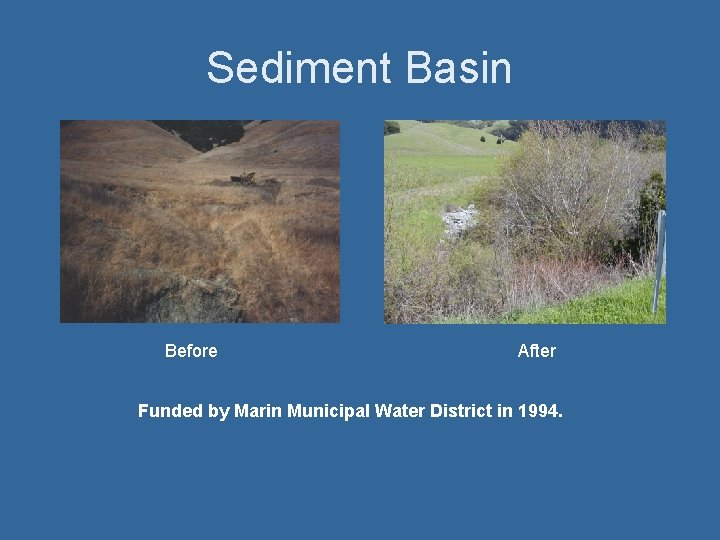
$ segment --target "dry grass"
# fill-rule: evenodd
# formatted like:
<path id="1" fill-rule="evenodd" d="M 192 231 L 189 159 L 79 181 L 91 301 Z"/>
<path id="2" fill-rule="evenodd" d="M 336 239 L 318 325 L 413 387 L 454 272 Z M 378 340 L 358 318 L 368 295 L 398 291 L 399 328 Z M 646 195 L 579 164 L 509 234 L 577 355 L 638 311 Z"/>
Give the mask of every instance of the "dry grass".
<path id="1" fill-rule="evenodd" d="M 162 163 L 147 169 L 125 164 L 108 165 L 107 153 L 103 153 L 103 163 L 73 160 L 62 162 L 61 201 L 61 321 L 142 321 L 163 294 L 179 295 L 191 280 L 201 291 L 195 296 L 224 295 L 231 304 L 236 293 L 239 314 L 244 322 L 309 321 L 328 322 L 339 321 L 339 189 L 312 183 L 319 171 L 259 169 L 259 188 L 237 186 L 229 182 L 228 166 L 214 166 L 210 159 L 191 165 Z M 337 184 L 338 167 L 320 167 L 321 174 Z"/>
<path id="2" fill-rule="evenodd" d="M 619 283 L 630 274 L 631 269 L 622 265 L 608 265 L 588 257 L 570 257 L 562 261 L 548 257 L 511 259 L 491 249 L 472 241 L 448 244 L 433 253 L 428 253 L 408 270 L 401 272 L 388 272 L 386 267 L 385 298 L 385 319 L 387 323 L 412 323 L 484 321 L 494 321 L 513 313 L 557 304 Z"/>
<path id="3" fill-rule="evenodd" d="M 500 290 L 500 305 L 495 315 L 501 315 L 520 310 L 530 310 L 545 306 L 558 304 L 622 282 L 628 276 L 621 265 L 608 265 L 586 256 L 574 256 L 561 260 L 546 256 L 533 259 L 525 258 L 516 259 L 507 269 L 503 278 L 503 284 Z"/>

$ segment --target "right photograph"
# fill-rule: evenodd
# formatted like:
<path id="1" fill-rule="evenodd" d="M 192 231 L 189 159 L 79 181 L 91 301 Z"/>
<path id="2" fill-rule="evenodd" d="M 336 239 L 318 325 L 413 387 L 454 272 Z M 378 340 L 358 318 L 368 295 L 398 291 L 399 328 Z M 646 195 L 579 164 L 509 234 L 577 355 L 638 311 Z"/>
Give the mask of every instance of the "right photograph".
<path id="1" fill-rule="evenodd" d="M 384 129 L 384 318 L 388 324 L 664 324 L 666 320 L 666 123 L 661 120 L 385 120 Z"/>

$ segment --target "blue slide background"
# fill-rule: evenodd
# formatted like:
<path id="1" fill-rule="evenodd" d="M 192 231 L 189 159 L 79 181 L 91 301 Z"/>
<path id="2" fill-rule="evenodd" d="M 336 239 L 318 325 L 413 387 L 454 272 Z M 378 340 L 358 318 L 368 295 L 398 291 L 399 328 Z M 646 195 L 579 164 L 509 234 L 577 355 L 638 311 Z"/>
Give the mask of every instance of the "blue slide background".
<path id="1" fill-rule="evenodd" d="M 4 7 L 2 40 L 3 70 L 3 239 L 2 462 L 0 538 L 717 538 L 717 354 L 712 347 L 717 319 L 717 261 L 718 141 L 714 18 L 699 3 L 685 2 L 668 9 L 655 3 L 503 2 L 442 2 L 427 8 L 402 2 L 280 4 L 152 2 L 17 4 Z M 631 326 L 384 326 L 382 284 L 383 118 L 461 118 L 666 119 L 668 129 L 669 273 L 668 322 L 664 327 Z M 59 325 L 59 119 L 200 118 L 339 119 L 342 132 L 342 323 L 330 325 Z M 558 421 L 261 421 L 139 421 L 137 402 L 159 403 L 321 403 L 557 402 L 565 417 Z M 215 85 L 208 80 L 208 54 L 219 49 L 259 60 L 290 49 L 295 57 L 358 58 L 390 54 L 393 85 Z M 425 49 L 435 58 L 480 57 L 482 49 L 512 62 L 512 85 L 406 85 L 404 67 L 408 49 Z M 222 352 L 217 361 L 168 361 L 162 357 L 165 342 L 215 344 Z M 522 342 L 556 345 L 560 354 L 552 361 L 518 361 L 517 350 Z"/>

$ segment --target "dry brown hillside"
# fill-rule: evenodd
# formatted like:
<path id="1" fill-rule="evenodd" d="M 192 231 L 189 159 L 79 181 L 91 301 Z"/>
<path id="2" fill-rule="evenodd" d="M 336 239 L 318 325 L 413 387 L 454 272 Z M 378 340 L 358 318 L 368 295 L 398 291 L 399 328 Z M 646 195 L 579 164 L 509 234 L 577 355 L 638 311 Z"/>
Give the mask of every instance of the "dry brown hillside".
<path id="1" fill-rule="evenodd" d="M 337 122 L 301 121 L 273 121 L 250 125 L 241 141 L 201 153 L 160 127 L 146 121 L 77 121 L 61 127 L 61 321 L 251 322 L 256 321 L 339 321 L 339 126 Z M 252 185 L 240 185 L 229 178 L 255 172 Z"/>

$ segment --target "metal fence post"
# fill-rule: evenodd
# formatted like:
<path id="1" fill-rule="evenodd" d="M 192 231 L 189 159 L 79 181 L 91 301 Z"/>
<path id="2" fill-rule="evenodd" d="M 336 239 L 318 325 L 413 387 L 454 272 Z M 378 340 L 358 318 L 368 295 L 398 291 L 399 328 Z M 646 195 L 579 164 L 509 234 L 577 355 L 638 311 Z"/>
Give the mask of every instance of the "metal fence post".
<path id="1" fill-rule="evenodd" d="M 656 274 L 652 310 L 653 314 L 656 314 L 660 288 L 661 279 L 666 273 L 666 252 L 665 248 L 666 244 L 666 211 L 661 209 L 658 213 L 658 224 L 657 231 L 658 237 L 657 242 L 656 265 Z"/>

